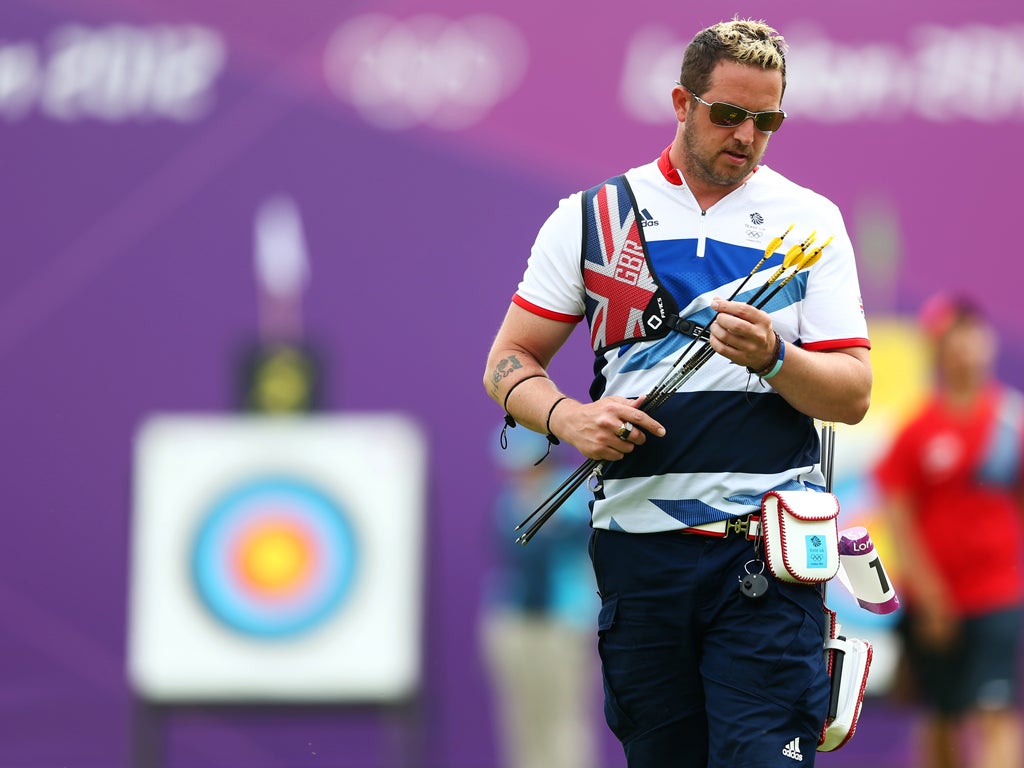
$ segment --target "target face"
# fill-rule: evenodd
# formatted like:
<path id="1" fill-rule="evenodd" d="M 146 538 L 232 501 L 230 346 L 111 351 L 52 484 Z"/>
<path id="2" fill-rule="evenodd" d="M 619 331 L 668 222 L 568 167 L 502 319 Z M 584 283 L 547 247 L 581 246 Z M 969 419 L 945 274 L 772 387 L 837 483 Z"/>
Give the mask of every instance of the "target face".
<path id="1" fill-rule="evenodd" d="M 196 537 L 193 560 L 193 579 L 202 601 L 212 615 L 236 632 L 259 637 L 289 637 L 312 629 L 332 615 L 348 595 L 355 575 L 357 550 L 349 523 L 341 508 L 317 488 L 295 479 L 261 479 L 238 487 L 214 502 Z"/>
<path id="2" fill-rule="evenodd" d="M 422 667 L 424 542 L 428 445 L 421 427 L 402 413 L 363 413 L 281 418 L 246 415 L 155 415 L 146 420 L 136 437 L 127 672 L 135 692 L 146 700 L 165 702 L 324 702 L 345 703 L 404 702 L 419 689 Z"/>

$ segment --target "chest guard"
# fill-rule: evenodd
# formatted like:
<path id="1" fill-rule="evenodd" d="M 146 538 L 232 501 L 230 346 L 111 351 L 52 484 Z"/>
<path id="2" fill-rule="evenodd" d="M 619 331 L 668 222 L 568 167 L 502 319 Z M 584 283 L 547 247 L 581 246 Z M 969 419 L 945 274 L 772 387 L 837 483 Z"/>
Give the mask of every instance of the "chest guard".
<path id="1" fill-rule="evenodd" d="M 591 334 L 592 347 L 597 354 L 617 345 L 659 339 L 667 335 L 674 329 L 686 333 L 673 298 L 660 284 L 650 264 L 639 211 L 632 191 L 625 177 L 621 175 L 583 192 L 583 221 L 581 265 L 586 293 L 585 312 Z"/>

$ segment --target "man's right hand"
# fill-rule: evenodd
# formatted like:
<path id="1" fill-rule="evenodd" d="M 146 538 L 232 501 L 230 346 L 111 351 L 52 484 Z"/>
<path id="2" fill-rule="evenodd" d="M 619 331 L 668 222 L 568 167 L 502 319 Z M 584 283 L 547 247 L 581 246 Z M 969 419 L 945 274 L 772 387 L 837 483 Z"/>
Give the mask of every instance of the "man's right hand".
<path id="1" fill-rule="evenodd" d="M 652 417 L 639 409 L 643 397 L 631 400 L 620 396 L 609 396 L 592 403 L 583 403 L 573 400 L 568 400 L 556 408 L 551 418 L 551 431 L 558 439 L 571 444 L 587 458 L 598 460 L 618 460 L 645 443 L 649 434 L 658 437 L 664 436 L 666 432 L 664 427 Z"/>

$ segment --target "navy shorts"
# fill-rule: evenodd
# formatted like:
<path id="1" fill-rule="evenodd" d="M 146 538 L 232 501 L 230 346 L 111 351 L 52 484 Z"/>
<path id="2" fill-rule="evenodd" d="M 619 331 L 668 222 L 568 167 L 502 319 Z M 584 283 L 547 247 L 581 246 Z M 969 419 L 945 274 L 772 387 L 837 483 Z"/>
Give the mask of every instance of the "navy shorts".
<path id="1" fill-rule="evenodd" d="M 739 534 L 723 538 L 677 533 L 630 534 L 597 529 L 591 535 L 590 550 L 602 603 L 599 619 L 599 645 L 605 689 L 605 715 L 609 726 L 623 745 L 629 768 L 788 768 L 813 766 L 818 740 L 828 707 L 829 683 L 823 652 L 825 617 L 819 588 L 778 582 L 765 570 L 770 585 L 765 595 L 751 601 L 738 590 L 746 564 L 754 555 L 754 544 Z"/>
<path id="2" fill-rule="evenodd" d="M 908 606 L 900 625 L 908 664 L 923 707 L 952 718 L 973 710 L 999 710 L 1012 709 L 1018 705 L 1020 684 L 1020 649 L 1022 626 L 1022 610 L 1016 607 L 962 619 L 954 642 L 950 647 L 937 651 L 920 642 L 913 629 L 913 611 Z"/>

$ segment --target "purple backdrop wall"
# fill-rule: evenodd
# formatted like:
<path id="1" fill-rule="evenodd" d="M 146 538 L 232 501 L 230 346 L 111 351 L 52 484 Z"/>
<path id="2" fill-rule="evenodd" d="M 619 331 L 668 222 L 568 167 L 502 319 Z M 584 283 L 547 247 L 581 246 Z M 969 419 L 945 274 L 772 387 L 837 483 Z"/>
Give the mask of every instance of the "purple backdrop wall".
<path id="1" fill-rule="evenodd" d="M 432 451 L 424 766 L 481 768 L 495 763 L 489 697 L 474 645 L 480 580 L 488 565 L 484 530 L 494 480 L 484 445 L 500 418 L 479 385 L 487 347 L 517 282 L 536 229 L 562 196 L 655 156 L 673 137 L 668 95 L 688 35 L 735 12 L 766 18 L 792 40 L 788 123 L 769 148 L 767 163 L 838 202 L 861 254 L 866 308 L 870 316 L 910 311 L 931 290 L 957 284 L 982 296 L 1004 334 L 1003 374 L 1024 384 L 1024 333 L 1015 296 L 1023 271 L 1012 255 L 1017 179 L 1024 167 L 1014 141 L 1024 117 L 1024 14 L 1016 2 L 932 3 L 924 20 L 910 6 L 879 1 L 811 6 L 780 0 L 691 6 L 639 0 L 624 18 L 581 2 L 494 4 L 447 0 L 419 3 L 240 3 L 224 0 L 6 0 L 0 8 L 0 260 L 0 343 L 4 534 L 0 541 L 0 766 L 127 766 L 132 712 L 124 665 L 132 436 L 141 419 L 153 412 L 218 412 L 234 408 L 234 357 L 258 332 L 252 237 L 254 211 L 272 194 L 289 194 L 301 210 L 313 275 L 303 304 L 307 334 L 326 355 L 328 408 L 407 411 L 422 421 Z M 390 766 L 385 729 L 373 716 L 333 718 L 317 715 L 301 720 L 202 716 L 176 720 L 168 733 L 175 766 Z M 901 764 L 905 733 L 879 706 L 854 743 L 823 765 Z M 577 339 L 555 371 L 567 388 L 583 395 L 589 366 L 583 340 Z M 612 745 L 606 764 L 622 764 Z"/>

